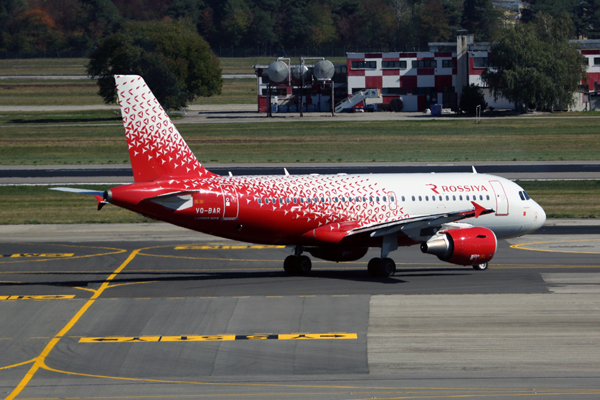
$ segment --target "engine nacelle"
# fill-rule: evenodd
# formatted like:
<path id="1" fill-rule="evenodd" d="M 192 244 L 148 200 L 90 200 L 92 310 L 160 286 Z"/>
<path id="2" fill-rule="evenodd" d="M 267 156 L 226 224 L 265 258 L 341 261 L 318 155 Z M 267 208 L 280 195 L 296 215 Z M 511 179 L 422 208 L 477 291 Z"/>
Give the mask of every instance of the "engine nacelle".
<path id="1" fill-rule="evenodd" d="M 428 241 L 421 244 L 421 252 L 436 255 L 440 260 L 460 265 L 473 265 L 487 263 L 493 258 L 497 247 L 497 240 L 495 234 L 489 229 L 481 227 L 475 227 L 471 228 L 465 228 L 453 229 L 442 232 L 439 232 Z"/>
<path id="2" fill-rule="evenodd" d="M 354 261 L 359 259 L 363 257 L 367 252 L 369 248 L 353 248 L 319 247 L 317 248 L 307 248 L 304 250 L 308 252 L 314 257 L 329 261 L 340 262 Z"/>

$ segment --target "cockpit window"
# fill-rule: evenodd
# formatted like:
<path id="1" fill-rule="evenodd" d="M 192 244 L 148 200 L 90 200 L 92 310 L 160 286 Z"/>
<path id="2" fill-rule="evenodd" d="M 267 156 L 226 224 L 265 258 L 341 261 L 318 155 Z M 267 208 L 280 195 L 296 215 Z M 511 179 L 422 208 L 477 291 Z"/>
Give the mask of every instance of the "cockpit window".
<path id="1" fill-rule="evenodd" d="M 530 200 L 531 199 L 529 195 L 524 191 L 523 190 L 524 195 L 526 199 L 526 200 Z"/>
<path id="2" fill-rule="evenodd" d="M 525 200 L 524 192 L 522 190 L 521 192 L 520 190 L 519 195 L 521 199 L 521 200 Z"/>

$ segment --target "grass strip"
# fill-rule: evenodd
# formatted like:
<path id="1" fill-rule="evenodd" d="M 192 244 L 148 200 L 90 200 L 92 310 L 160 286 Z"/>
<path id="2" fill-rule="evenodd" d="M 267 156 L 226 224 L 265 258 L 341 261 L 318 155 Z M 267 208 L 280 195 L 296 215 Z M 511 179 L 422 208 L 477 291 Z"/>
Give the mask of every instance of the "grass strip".
<path id="1" fill-rule="evenodd" d="M 29 106 L 60 105 L 93 105 L 104 104 L 102 97 L 98 93 L 99 88 L 95 81 L 89 79 L 69 80 L 21 79 L 12 79 L 8 80 L 0 80 L 0 106 L 12 106 L 25 105 Z M 214 104 L 257 104 L 257 93 L 256 78 L 248 79 L 227 79 L 223 80 L 222 94 L 209 97 L 200 97 L 189 104 L 195 105 Z"/>
<path id="2" fill-rule="evenodd" d="M 329 118 L 322 121 L 303 121 L 201 124 L 179 124 L 178 128 L 186 141 L 201 162 L 234 163 L 285 162 L 411 162 L 506 161 L 597 160 L 600 153 L 600 133 L 597 118 L 543 118 L 491 119 L 475 125 L 472 120 L 452 119 L 437 121 L 414 120 L 408 121 L 343 121 Z M 105 111 L 49 113 L 3 113 L 0 117 L 0 165 L 110 164 L 115 163 L 128 163 L 129 157 L 118 110 Z"/>
<path id="3" fill-rule="evenodd" d="M 82 195 L 49 190 L 49 186 L 0 186 L 0 200 L 2 204 L 0 208 L 0 224 L 4 225 L 13 224 L 67 224 L 90 223 L 127 223 L 148 222 L 153 221 L 134 213 L 108 204 L 100 211 L 95 210 L 97 203 L 94 197 L 87 195 Z M 546 211 L 548 218 L 600 218 L 600 204 L 597 200 L 600 196 L 600 181 L 526 181 L 518 182 Z M 106 185 L 68 185 L 74 187 L 103 191 L 111 187 Z"/>

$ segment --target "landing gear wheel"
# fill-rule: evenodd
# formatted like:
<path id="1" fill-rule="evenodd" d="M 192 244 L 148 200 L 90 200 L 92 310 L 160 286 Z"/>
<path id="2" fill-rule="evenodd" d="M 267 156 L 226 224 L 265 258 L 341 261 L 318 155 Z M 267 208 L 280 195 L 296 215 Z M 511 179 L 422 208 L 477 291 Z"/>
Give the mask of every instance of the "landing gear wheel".
<path id="1" fill-rule="evenodd" d="M 307 275 L 310 273 L 312 266 L 310 258 L 306 256 L 299 256 L 298 259 L 296 266 L 297 270 L 297 273 L 301 275 Z"/>
<path id="2" fill-rule="evenodd" d="M 284 260 L 284 271 L 290 275 L 295 275 L 297 270 L 296 266 L 298 261 L 298 257 L 291 255 Z"/>
<path id="3" fill-rule="evenodd" d="M 386 277 L 394 275 L 396 271 L 396 267 L 395 263 L 392 259 L 388 258 L 383 258 L 385 259 L 382 259 L 379 265 L 379 276 L 384 277 Z"/>
<path id="4" fill-rule="evenodd" d="M 369 261 L 367 269 L 368 269 L 368 274 L 373 277 L 379 276 L 378 275 L 378 269 L 381 259 L 379 258 L 374 258 Z"/>
<path id="5" fill-rule="evenodd" d="M 308 275 L 312 268 L 312 264 L 310 258 L 306 256 L 301 256 L 289 255 L 284 261 L 284 271 L 290 275 Z"/>
<path id="6" fill-rule="evenodd" d="M 483 264 L 479 264 L 473 265 L 473 269 L 478 270 L 486 270 L 488 267 L 488 263 L 481 263 Z"/>

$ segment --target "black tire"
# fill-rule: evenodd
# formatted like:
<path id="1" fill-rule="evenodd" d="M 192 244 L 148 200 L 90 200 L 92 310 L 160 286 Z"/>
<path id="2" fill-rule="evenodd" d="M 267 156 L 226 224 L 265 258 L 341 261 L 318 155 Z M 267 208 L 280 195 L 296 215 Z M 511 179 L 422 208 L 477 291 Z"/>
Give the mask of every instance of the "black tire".
<path id="1" fill-rule="evenodd" d="M 483 264 L 479 264 L 473 265 L 473 269 L 478 270 L 487 270 L 489 265 L 487 264 L 489 263 L 481 263 Z"/>
<path id="2" fill-rule="evenodd" d="M 395 263 L 392 259 L 388 258 L 383 258 L 385 259 L 382 259 L 379 265 L 379 276 L 384 277 L 386 277 L 394 275 L 396 271 L 396 267 Z"/>
<path id="3" fill-rule="evenodd" d="M 291 255 L 284 260 L 284 271 L 290 275 L 296 275 L 298 270 L 297 266 L 298 262 L 298 257 Z"/>
<path id="4" fill-rule="evenodd" d="M 312 264 L 310 258 L 306 256 L 300 256 L 296 265 L 296 269 L 298 274 L 303 275 L 308 275 L 310 272 L 312 268 Z"/>
<path id="5" fill-rule="evenodd" d="M 369 261 L 367 269 L 368 269 L 368 272 L 371 277 L 375 277 L 378 276 L 378 272 L 379 266 L 381 259 L 379 258 L 374 258 Z"/>

